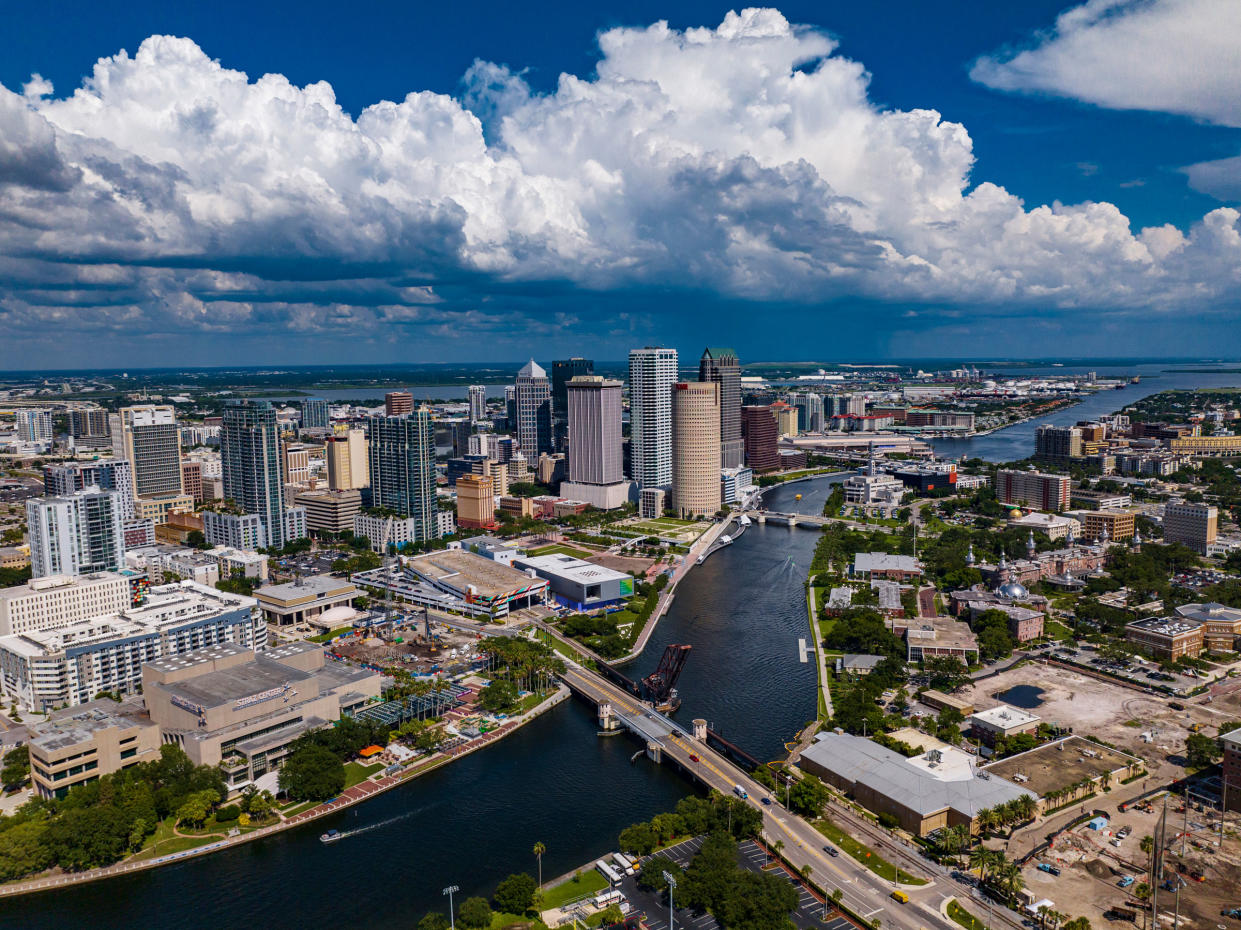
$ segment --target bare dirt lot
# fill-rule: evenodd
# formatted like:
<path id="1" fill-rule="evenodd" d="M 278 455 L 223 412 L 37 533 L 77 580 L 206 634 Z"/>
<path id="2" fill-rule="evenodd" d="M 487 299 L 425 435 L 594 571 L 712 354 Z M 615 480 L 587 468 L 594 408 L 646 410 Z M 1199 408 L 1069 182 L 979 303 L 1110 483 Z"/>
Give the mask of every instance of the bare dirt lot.
<path id="1" fill-rule="evenodd" d="M 425 641 L 420 624 L 409 627 L 399 628 L 394 632 L 403 642 L 389 642 L 379 637 L 355 637 L 337 641 L 332 647 L 333 651 L 346 658 L 380 667 L 402 667 L 413 673 L 427 673 L 433 665 L 452 664 L 472 651 L 477 642 L 474 637 L 446 627 L 433 625 L 433 640 L 430 644 Z"/>

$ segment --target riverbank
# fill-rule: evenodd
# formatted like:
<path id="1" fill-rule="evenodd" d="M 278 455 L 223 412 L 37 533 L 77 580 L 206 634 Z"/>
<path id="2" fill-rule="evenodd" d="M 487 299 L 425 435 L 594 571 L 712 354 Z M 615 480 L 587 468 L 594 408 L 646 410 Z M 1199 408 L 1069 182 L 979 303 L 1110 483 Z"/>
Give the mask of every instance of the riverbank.
<path id="1" fill-rule="evenodd" d="M 207 836 L 203 845 L 147 860 L 128 859 L 105 867 L 14 882 L 0 886 L 0 898 L 19 896 L 126 875 L 204 856 L 289 830 L 360 804 L 493 744 L 569 698 L 571 694 L 566 686 L 560 685 L 551 695 L 525 713 L 506 721 L 502 726 L 446 753 L 438 753 L 402 772 L 366 780 L 345 790 L 336 798 L 286 819 L 236 836 L 213 841 Z"/>

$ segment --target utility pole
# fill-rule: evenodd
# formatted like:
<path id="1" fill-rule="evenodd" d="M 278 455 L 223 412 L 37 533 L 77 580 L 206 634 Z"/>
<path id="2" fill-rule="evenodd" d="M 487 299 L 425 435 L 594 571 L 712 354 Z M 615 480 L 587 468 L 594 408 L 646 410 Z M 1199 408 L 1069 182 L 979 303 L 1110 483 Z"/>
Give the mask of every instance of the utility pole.
<path id="1" fill-rule="evenodd" d="M 1187 782 L 1185 787 L 1184 808 L 1184 814 L 1182 835 L 1181 852 L 1183 858 L 1186 854 L 1186 848 L 1188 829 L 1188 818 L 1190 803 L 1190 794 Z"/>

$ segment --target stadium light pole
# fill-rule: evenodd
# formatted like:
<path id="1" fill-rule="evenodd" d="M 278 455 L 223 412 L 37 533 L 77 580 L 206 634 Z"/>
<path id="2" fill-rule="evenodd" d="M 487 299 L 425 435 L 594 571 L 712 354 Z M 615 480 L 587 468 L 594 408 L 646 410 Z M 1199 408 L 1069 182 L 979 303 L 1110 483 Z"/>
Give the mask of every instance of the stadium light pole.
<path id="1" fill-rule="evenodd" d="M 450 885 L 443 889 L 442 894 L 449 896 L 450 908 L 450 925 L 453 930 L 455 930 L 455 919 L 453 907 L 453 894 L 461 889 L 455 885 Z"/>
<path id="2" fill-rule="evenodd" d="M 673 901 L 674 891 L 677 886 L 676 879 L 666 870 L 661 873 L 668 884 L 669 902 L 669 926 L 670 930 L 675 930 L 674 919 L 674 908 Z"/>

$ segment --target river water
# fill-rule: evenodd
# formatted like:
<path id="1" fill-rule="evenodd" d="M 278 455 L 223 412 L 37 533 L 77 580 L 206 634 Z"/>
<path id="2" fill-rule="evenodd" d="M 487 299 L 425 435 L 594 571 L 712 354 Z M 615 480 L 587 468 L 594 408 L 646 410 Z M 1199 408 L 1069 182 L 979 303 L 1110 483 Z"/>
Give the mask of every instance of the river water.
<path id="1" fill-rule="evenodd" d="M 1088 396 L 1078 404 L 986 435 L 959 439 L 948 438 L 929 441 L 939 456 L 947 458 L 979 458 L 992 462 L 1008 462 L 1020 460 L 1033 455 L 1035 431 L 1041 425 L 1068 425 L 1115 412 L 1150 395 L 1168 390 L 1241 386 L 1241 374 L 1205 371 L 1210 367 L 1237 368 L 1237 363 L 1215 366 L 1200 364 L 1170 365 L 1161 363 L 1106 366 L 1043 368 L 1021 371 L 1005 371 L 1005 375 L 1068 375 L 1096 371 L 1100 378 L 1141 375 L 1140 383 L 1126 385 L 1118 390 L 1102 390 Z M 1170 368 L 1204 369 L 1200 371 L 1171 371 Z"/>
<path id="2" fill-rule="evenodd" d="M 124 928 L 176 925 L 180 929 L 255 926 L 278 927 L 325 926 L 409 928 L 429 909 L 447 910 L 442 888 L 459 885 L 458 899 L 488 893 L 510 871 L 536 871 L 531 849 L 536 841 L 545 843 L 544 878 L 552 878 L 613 850 L 619 830 L 669 808 L 695 788 L 682 777 L 643 758 L 629 763 L 639 744 L 627 738 L 598 739 L 593 708 L 575 699 L 564 703 L 498 743 L 337 816 L 200 859 L 105 881 L 0 902 L 0 926 Z M 688 643 L 694 647 L 678 686 L 683 700 L 679 721 L 705 716 L 720 733 L 761 759 L 776 758 L 784 742 L 816 714 L 814 666 L 798 661 L 798 638 L 808 636 L 803 584 L 818 534 L 811 530 L 756 525 L 688 574 L 643 654 L 625 669 L 631 676 L 650 673 L 667 643 Z M 766 493 L 769 508 L 820 514 L 832 477 L 775 488 Z M 397 822 L 326 847 L 316 839 L 323 829 L 363 827 L 413 812 Z"/>

